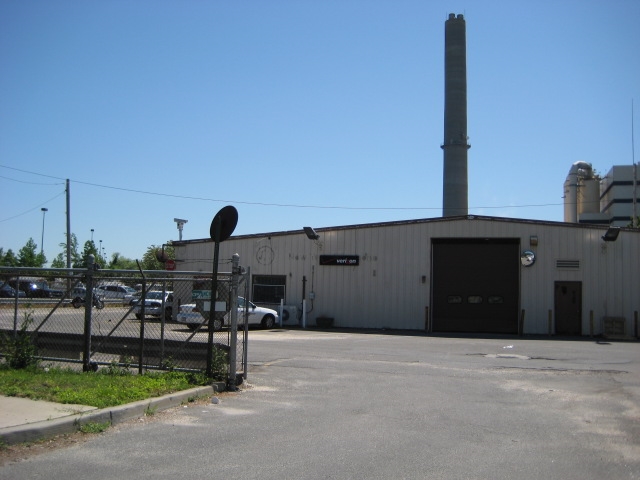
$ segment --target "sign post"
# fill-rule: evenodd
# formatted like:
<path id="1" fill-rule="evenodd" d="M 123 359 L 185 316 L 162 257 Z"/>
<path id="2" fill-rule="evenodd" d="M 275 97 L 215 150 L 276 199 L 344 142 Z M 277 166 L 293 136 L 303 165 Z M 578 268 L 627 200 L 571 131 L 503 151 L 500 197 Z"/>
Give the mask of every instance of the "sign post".
<path id="1" fill-rule="evenodd" d="M 214 251 L 212 281 L 211 294 L 211 306 L 209 311 L 208 328 L 208 348 L 206 373 L 208 377 L 212 377 L 213 353 L 214 319 L 217 314 L 215 306 L 217 301 L 217 287 L 218 267 L 219 243 L 227 239 L 231 234 L 237 225 L 238 213 L 234 206 L 226 206 L 219 211 L 213 218 L 210 228 L 210 235 L 214 243 Z M 230 352 L 229 355 L 235 355 L 235 352 Z M 234 377 L 235 379 L 235 372 L 233 372 Z"/>

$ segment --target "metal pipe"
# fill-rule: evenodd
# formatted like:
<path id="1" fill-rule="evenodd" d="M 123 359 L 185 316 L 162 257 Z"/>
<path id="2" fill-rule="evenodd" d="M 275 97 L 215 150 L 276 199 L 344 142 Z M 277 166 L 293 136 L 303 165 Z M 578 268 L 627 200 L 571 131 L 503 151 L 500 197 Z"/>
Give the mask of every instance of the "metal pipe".
<path id="1" fill-rule="evenodd" d="M 238 292 L 239 274 L 239 254 L 235 253 L 232 257 L 232 279 L 231 284 L 230 313 L 230 338 L 229 347 L 230 347 L 229 356 L 228 391 L 236 391 L 237 359 L 237 325 L 238 327 L 237 316 L 238 312 L 237 305 Z M 245 306 L 248 305 L 248 299 L 245 299 Z"/>

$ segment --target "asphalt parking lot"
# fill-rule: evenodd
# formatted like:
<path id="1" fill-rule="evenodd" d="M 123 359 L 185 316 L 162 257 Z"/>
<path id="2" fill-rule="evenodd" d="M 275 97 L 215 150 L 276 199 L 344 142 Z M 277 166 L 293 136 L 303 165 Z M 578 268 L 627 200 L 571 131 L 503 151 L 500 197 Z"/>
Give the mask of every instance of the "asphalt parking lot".
<path id="1" fill-rule="evenodd" d="M 93 479 L 128 478 L 150 479 L 177 478 L 291 479 L 295 478 L 370 479 L 374 478 L 447 479 L 615 479 L 640 478 L 640 351 L 638 343 L 588 339 L 522 338 L 512 337 L 484 338 L 413 335 L 407 333 L 294 330 L 251 331 L 249 338 L 249 378 L 242 390 L 196 408 L 180 408 L 154 422 L 117 428 L 80 445 L 51 452 L 0 468 L 0 478 L 36 478 L 46 472 L 46 479 L 69 478 L 90 474 Z"/>

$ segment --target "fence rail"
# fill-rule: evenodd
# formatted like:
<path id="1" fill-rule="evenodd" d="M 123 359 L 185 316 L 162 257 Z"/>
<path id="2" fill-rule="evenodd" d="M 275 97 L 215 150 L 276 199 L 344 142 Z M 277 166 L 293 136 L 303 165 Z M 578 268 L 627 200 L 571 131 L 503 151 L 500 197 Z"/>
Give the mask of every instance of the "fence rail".
<path id="1" fill-rule="evenodd" d="M 15 337 L 21 329 L 28 333 L 37 349 L 38 360 L 81 366 L 85 370 L 94 370 L 103 365 L 127 365 L 140 371 L 151 369 L 219 372 L 219 366 L 210 364 L 226 359 L 227 379 L 234 384 L 240 376 L 246 377 L 246 331 L 227 328 L 215 331 L 209 328 L 211 315 L 227 324 L 235 312 L 228 309 L 237 303 L 231 292 L 239 292 L 248 298 L 248 282 L 237 266 L 233 272 L 217 274 L 216 304 L 227 305 L 226 311 L 210 312 L 211 301 L 203 301 L 198 295 L 204 290 L 211 291 L 212 272 L 96 270 L 91 266 L 85 269 L 47 269 L 0 267 L 0 286 L 7 284 L 15 288 L 14 296 L 0 298 L 0 333 L 6 340 Z M 196 305 L 199 326 L 177 322 L 181 306 Z M 104 301 L 104 307 L 99 309 L 91 306 L 93 292 Z M 0 356 L 6 356 L 6 342 L 0 342 Z M 73 301 L 77 296 L 86 301 L 81 305 Z M 225 355 L 211 355 L 216 351 L 223 351 Z M 236 372 L 230 371 L 234 364 Z"/>

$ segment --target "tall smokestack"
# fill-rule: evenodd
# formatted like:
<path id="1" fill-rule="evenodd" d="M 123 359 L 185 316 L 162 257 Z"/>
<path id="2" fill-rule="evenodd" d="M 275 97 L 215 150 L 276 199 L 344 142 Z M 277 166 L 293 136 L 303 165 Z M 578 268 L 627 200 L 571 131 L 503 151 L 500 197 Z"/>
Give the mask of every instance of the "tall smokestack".
<path id="1" fill-rule="evenodd" d="M 444 121 L 444 141 L 442 146 L 444 159 L 443 180 L 443 216 L 468 215 L 468 191 L 467 152 L 469 148 L 467 132 L 467 92 L 466 69 L 466 24 L 462 14 L 456 15 L 451 13 L 445 23 L 445 98 Z"/>

